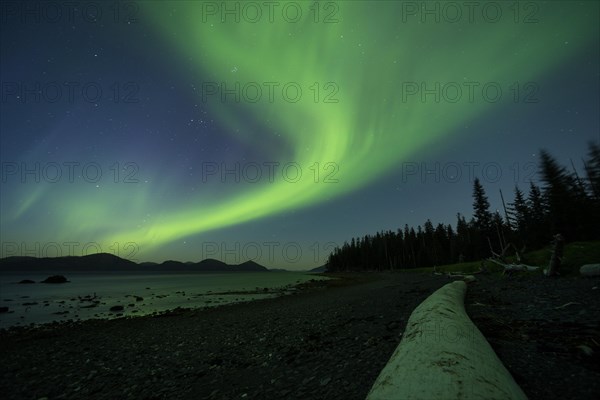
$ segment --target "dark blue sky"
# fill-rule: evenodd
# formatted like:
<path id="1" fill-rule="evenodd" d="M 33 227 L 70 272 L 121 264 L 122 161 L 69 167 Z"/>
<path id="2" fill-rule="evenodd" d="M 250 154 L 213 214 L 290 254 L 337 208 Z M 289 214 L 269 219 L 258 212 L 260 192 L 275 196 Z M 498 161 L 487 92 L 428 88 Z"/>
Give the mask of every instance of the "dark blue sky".
<path id="1" fill-rule="evenodd" d="M 2 93 L 0 105 L 0 152 L 2 175 L 0 198 L 2 255 L 32 255 L 79 254 L 99 249 L 139 261 L 196 260 L 208 257 L 239 263 L 250 257 L 267 266 L 297 269 L 322 265 L 331 246 L 360 235 L 431 221 L 455 224 L 457 211 L 470 218 L 472 177 L 481 178 L 494 209 L 500 209 L 499 189 L 510 202 L 515 184 L 526 190 L 530 180 L 540 183 L 536 169 L 540 149 L 546 149 L 567 167 L 571 159 L 580 170 L 588 141 L 600 141 L 599 98 L 598 2 L 540 4 L 539 22 L 527 26 L 510 21 L 451 24 L 430 22 L 417 26 L 390 18 L 394 4 L 374 8 L 360 2 L 339 7 L 340 22 L 322 31 L 305 21 L 303 25 L 280 21 L 272 24 L 222 23 L 223 31 L 216 32 L 191 3 L 172 3 L 171 14 L 148 2 L 138 2 L 116 19 L 108 3 L 95 3 L 103 13 L 95 22 L 83 20 L 79 7 L 72 21 L 64 15 L 55 22 L 32 2 L 28 16 L 16 2 L 3 2 L 0 46 Z M 340 104 L 251 104 L 243 97 L 241 104 L 201 98 L 207 82 L 223 82 L 223 76 L 278 81 L 277 73 L 304 82 L 304 73 L 339 84 Z M 486 73 L 495 66 L 505 98 L 496 104 L 434 102 L 431 98 L 401 102 L 404 84 L 417 76 L 431 77 L 428 85 L 448 77 L 486 82 Z M 313 161 L 318 162 L 322 181 L 328 161 L 339 167 L 338 182 L 300 189 L 285 182 L 270 182 L 264 175 L 257 182 L 207 175 L 207 168 L 238 165 L 251 175 L 253 164 L 296 162 L 310 178 Z M 307 133 L 331 127 L 339 130 L 309 137 Z M 385 64 L 397 51 L 398 71 Z M 521 90 L 519 101 L 511 101 L 515 81 Z M 344 48 L 333 40 L 356 40 L 355 44 Z M 197 25 L 186 19 L 188 15 L 200 15 Z M 395 97 L 395 111 L 383 111 Z M 289 42 L 278 42 L 289 29 Z M 135 22 L 124 17 L 135 10 Z M 353 126 L 367 129 L 347 134 Z M 524 102 L 528 93 L 538 102 Z M 251 35 L 252 45 L 241 44 Z M 363 12 L 374 19 L 359 19 Z"/>

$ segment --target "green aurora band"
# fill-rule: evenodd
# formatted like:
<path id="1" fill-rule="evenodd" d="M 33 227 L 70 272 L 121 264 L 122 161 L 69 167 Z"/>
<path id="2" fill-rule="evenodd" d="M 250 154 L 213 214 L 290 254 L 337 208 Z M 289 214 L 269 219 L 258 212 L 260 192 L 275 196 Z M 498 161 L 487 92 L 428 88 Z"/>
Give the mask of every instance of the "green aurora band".
<path id="1" fill-rule="evenodd" d="M 515 22 L 507 7 L 501 8 L 505 15 L 496 23 L 485 21 L 476 10 L 474 24 L 464 15 L 462 23 L 435 22 L 433 17 L 420 24 L 417 17 L 403 21 L 402 2 L 339 2 L 335 16 L 337 23 L 323 23 L 327 4 L 322 3 L 318 24 L 309 8 L 314 2 L 298 2 L 304 14 L 296 23 L 286 22 L 280 11 L 286 4 L 278 2 L 273 23 L 268 20 L 265 7 L 260 22 L 234 21 L 231 15 L 222 23 L 219 15 L 207 15 L 202 2 L 150 1 L 142 3 L 143 10 L 169 46 L 175 46 L 184 63 L 192 62 L 199 72 L 194 79 L 222 83 L 229 88 L 251 82 L 278 82 L 273 103 L 267 100 L 265 85 L 262 100 L 255 103 L 219 101 L 218 94 L 209 98 L 207 104 L 219 123 L 231 132 L 232 139 L 249 146 L 262 146 L 271 149 L 271 160 L 298 163 L 305 172 L 298 182 L 291 183 L 276 175 L 274 182 L 255 185 L 225 201 L 200 207 L 189 204 L 167 210 L 145 227 L 105 230 L 104 243 L 136 241 L 142 249 L 152 249 L 180 238 L 261 218 L 287 210 L 316 204 L 353 191 L 390 172 L 403 161 L 433 145 L 443 146 L 452 134 L 483 113 L 501 109 L 513 98 L 509 88 L 514 82 L 536 81 L 551 73 L 564 62 L 586 48 L 593 39 L 596 21 L 589 7 L 566 2 L 541 3 L 536 13 L 537 23 Z M 463 95 L 458 102 L 436 101 L 429 95 L 424 102 L 418 95 L 402 98 L 405 82 L 425 82 L 430 89 L 436 83 L 456 82 L 462 86 Z M 337 184 L 315 183 L 313 174 L 306 170 L 316 162 L 338 164 Z M 495 103 L 483 100 L 481 86 L 488 82 L 497 82 L 503 90 L 503 100 Z M 287 82 L 296 82 L 304 90 L 300 101 L 293 103 L 283 99 L 280 88 Z M 336 82 L 338 103 L 323 103 L 327 82 Z M 71 223 L 78 224 L 77 232 L 89 232 L 94 224 L 82 225 L 81 216 L 72 216 Z M 466 97 L 468 82 L 479 82 L 473 102 Z M 309 86 L 319 82 L 321 101 L 315 102 Z M 247 128 L 249 114 L 263 130 Z M 281 144 L 280 148 L 272 148 L 274 141 Z"/>

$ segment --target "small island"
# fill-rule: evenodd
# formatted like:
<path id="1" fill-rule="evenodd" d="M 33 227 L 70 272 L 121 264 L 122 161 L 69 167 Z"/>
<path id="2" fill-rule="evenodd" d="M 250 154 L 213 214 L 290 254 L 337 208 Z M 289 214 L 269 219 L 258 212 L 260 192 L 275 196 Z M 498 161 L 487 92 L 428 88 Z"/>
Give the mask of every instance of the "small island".
<path id="1" fill-rule="evenodd" d="M 58 284 L 67 283 L 69 282 L 65 276 L 61 275 L 52 275 L 45 279 L 46 280 L 41 281 L 41 283 L 54 284 Z"/>

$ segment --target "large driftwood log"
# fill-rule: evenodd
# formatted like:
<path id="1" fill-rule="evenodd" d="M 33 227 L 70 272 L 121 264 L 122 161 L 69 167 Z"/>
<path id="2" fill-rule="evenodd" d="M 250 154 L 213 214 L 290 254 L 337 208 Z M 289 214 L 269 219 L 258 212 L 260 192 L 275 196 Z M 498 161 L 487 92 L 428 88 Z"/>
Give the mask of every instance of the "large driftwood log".
<path id="1" fill-rule="evenodd" d="M 476 280 L 475 276 L 473 274 L 469 274 L 461 272 L 451 272 L 447 274 L 447 277 L 451 279 L 456 278 L 460 279 L 467 283 L 475 282 Z"/>
<path id="2" fill-rule="evenodd" d="M 526 399 L 525 395 L 498 358 L 487 341 L 466 314 L 463 303 L 466 290 L 466 282 L 456 281 L 444 286 L 429 297 L 414 310 L 410 317 L 401 342 L 380 374 L 368 395 L 366 400 L 428 399 Z"/>
<path id="3" fill-rule="evenodd" d="M 585 264 L 587 265 L 583 265 L 580 269 L 580 274 L 583 276 L 590 276 L 588 277 L 596 276 L 600 276 L 600 264 Z"/>

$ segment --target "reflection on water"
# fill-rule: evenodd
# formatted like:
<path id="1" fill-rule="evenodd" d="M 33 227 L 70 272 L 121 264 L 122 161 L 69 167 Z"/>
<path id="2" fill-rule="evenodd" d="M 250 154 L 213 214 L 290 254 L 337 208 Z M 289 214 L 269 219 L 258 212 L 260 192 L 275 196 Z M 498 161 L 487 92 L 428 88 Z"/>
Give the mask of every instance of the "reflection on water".
<path id="1" fill-rule="evenodd" d="M 322 277 L 301 273 L 229 273 L 219 274 L 197 273 L 106 274 L 88 273 L 69 273 L 66 277 L 71 282 L 62 284 L 46 284 L 38 283 L 53 274 L 40 272 L 30 273 L 17 273 L 11 272 L 0 275 L 0 306 L 9 308 L 8 312 L 0 313 L 0 328 L 58 321 L 145 315 L 181 307 L 189 308 L 210 307 L 230 303 L 273 297 L 281 294 L 293 292 L 292 286 L 313 279 L 327 279 Z M 35 284 L 17 284 L 24 279 L 34 280 Z"/>

